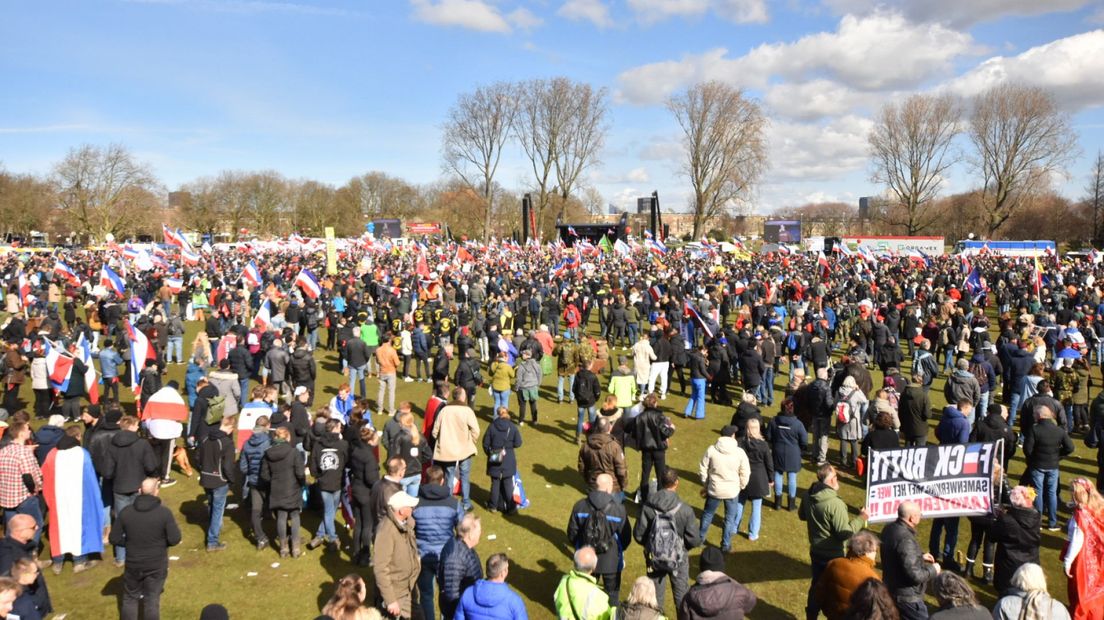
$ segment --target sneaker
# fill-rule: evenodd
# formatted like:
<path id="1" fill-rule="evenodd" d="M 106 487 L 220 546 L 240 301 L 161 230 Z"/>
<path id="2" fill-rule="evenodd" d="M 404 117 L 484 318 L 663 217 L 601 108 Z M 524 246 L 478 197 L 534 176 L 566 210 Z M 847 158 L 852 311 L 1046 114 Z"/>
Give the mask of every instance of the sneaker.
<path id="1" fill-rule="evenodd" d="M 116 568 L 124 568 L 125 566 L 125 561 L 117 559 L 113 561 L 113 563 Z"/>
<path id="2" fill-rule="evenodd" d="M 42 560 L 36 560 L 39 570 L 43 570 L 51 566 L 53 563 L 52 559 L 47 558 Z"/>
<path id="3" fill-rule="evenodd" d="M 90 568 L 88 561 L 74 564 L 73 569 L 73 574 L 81 573 Z"/>
<path id="4" fill-rule="evenodd" d="M 1052 525 L 1054 526 L 1049 526 L 1046 531 L 1053 532 L 1058 532 L 1060 531 L 1060 527 L 1056 525 Z"/>
<path id="5" fill-rule="evenodd" d="M 214 545 L 208 545 L 205 550 L 210 553 L 211 552 L 217 552 L 225 550 L 227 548 L 227 544 L 221 542 Z"/>
<path id="6" fill-rule="evenodd" d="M 269 541 L 266 539 L 262 539 L 257 541 L 256 546 L 258 550 L 262 550 L 266 549 L 269 545 Z"/>
<path id="7" fill-rule="evenodd" d="M 51 569 L 54 575 L 60 575 L 62 572 L 63 566 L 62 562 L 52 563 Z"/>
<path id="8" fill-rule="evenodd" d="M 315 536 L 307 545 L 308 549 L 312 550 L 322 545 L 325 540 L 321 537 Z"/>
<path id="9" fill-rule="evenodd" d="M 408 376 L 406 378 L 405 376 L 403 380 L 405 383 L 409 383 L 414 381 L 414 379 Z"/>
<path id="10" fill-rule="evenodd" d="M 164 478 L 161 482 L 161 488 L 167 488 L 173 486 L 178 482 L 174 479 L 170 478 Z"/>

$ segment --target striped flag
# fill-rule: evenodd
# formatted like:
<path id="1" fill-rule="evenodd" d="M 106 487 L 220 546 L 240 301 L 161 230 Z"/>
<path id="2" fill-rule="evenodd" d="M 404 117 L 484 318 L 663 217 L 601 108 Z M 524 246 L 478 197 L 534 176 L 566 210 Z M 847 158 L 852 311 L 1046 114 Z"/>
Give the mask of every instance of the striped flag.
<path id="1" fill-rule="evenodd" d="M 44 340 L 44 356 L 46 360 L 47 372 L 47 377 L 51 387 L 60 392 L 67 391 L 70 376 L 74 362 L 73 358 L 58 345 L 48 340 Z"/>
<path id="2" fill-rule="evenodd" d="M 81 286 L 81 280 L 73 270 L 60 260 L 55 263 L 54 273 L 63 278 L 68 282 L 75 286 Z"/>
<path id="3" fill-rule="evenodd" d="M 82 361 L 86 365 L 85 380 L 85 384 L 90 404 L 99 404 L 99 383 L 97 379 L 91 348 L 91 344 L 82 333 L 79 337 L 77 343 L 79 353 Z"/>
<path id="4" fill-rule="evenodd" d="M 251 260 L 244 268 L 241 277 L 251 288 L 259 288 L 262 283 L 262 278 L 258 268 L 255 262 Z"/>
<path id="5" fill-rule="evenodd" d="M 300 288 L 310 299 L 317 299 L 321 293 L 321 287 L 317 279 L 308 269 L 304 268 L 300 272 L 293 283 Z"/>
<path id="6" fill-rule="evenodd" d="M 104 510 L 100 487 L 90 454 L 79 445 L 64 450 L 54 449 L 48 453 L 42 466 L 43 494 L 51 515 L 49 526 L 50 554 L 55 557 L 71 553 L 74 557 L 103 552 Z"/>
<path id="7" fill-rule="evenodd" d="M 121 277 L 106 264 L 101 268 L 100 280 L 100 284 L 112 291 L 118 296 L 122 297 L 125 293 L 125 285 Z"/>
<path id="8" fill-rule="evenodd" d="M 135 327 L 128 319 L 125 323 L 130 346 L 129 351 L 132 390 L 137 394 L 141 388 L 140 382 L 141 374 L 145 367 L 147 359 L 156 359 L 156 353 L 145 334 Z"/>
<path id="9" fill-rule="evenodd" d="M 267 331 L 271 327 L 272 321 L 271 304 L 269 300 L 264 300 L 253 319 L 253 324 Z"/>
<path id="10" fill-rule="evenodd" d="M 183 278 L 165 278 L 164 283 L 170 290 L 174 294 L 178 294 L 182 291 L 184 283 Z"/>

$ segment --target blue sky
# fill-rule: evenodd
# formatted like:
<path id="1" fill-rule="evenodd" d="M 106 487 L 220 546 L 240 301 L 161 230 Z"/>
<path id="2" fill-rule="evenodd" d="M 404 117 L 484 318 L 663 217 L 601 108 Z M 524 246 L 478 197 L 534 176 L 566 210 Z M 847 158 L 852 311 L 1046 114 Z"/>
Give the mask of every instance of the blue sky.
<path id="1" fill-rule="evenodd" d="M 312 178 L 339 185 L 355 175 L 376 169 L 423 184 L 440 178 L 440 126 L 457 95 L 483 83 L 562 75 L 609 89 L 611 127 L 602 161 L 587 181 L 610 202 L 625 206 L 656 189 L 672 211 L 685 204 L 688 188 L 682 177 L 678 130 L 662 103 L 666 96 L 702 79 L 720 79 L 745 89 L 763 102 L 770 120 L 771 165 L 751 204 L 759 213 L 812 200 L 852 200 L 880 191 L 869 180 L 865 138 L 870 116 L 882 103 L 915 93 L 945 90 L 967 97 L 1002 79 L 1038 84 L 1052 90 L 1080 133 L 1082 152 L 1058 186 L 1070 197 L 1079 197 L 1093 157 L 1104 145 L 1104 7 L 1099 0 L 538 0 L 286 0 L 47 0 L 7 3 L 0 23 L 0 164 L 9 171 L 45 174 L 73 145 L 120 142 L 150 164 L 168 188 L 224 170 L 274 169 L 292 178 Z M 498 177 L 505 187 L 522 190 L 528 180 L 519 152 L 511 152 Z M 964 164 L 946 179 L 945 193 L 970 188 L 973 175 Z"/>

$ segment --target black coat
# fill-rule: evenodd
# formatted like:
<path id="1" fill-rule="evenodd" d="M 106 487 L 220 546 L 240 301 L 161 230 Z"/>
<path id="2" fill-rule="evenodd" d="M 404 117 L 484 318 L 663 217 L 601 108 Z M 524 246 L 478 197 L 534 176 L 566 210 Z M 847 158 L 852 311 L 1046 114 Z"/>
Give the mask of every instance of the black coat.
<path id="1" fill-rule="evenodd" d="M 251 376 L 253 369 L 253 361 L 252 356 L 249 352 L 248 347 L 242 345 L 231 349 L 227 355 L 229 362 L 230 370 L 236 374 L 240 380 Z"/>
<path id="2" fill-rule="evenodd" d="M 310 470 L 321 491 L 333 492 L 341 490 L 349 451 L 348 443 L 342 439 L 336 433 L 326 432 L 313 444 L 310 456 Z"/>
<path id="3" fill-rule="evenodd" d="M 360 504 L 370 503 L 371 489 L 380 479 L 379 473 L 380 467 L 378 459 L 373 448 L 365 443 L 356 442 L 349 458 L 350 489 L 354 500 Z"/>
<path id="4" fill-rule="evenodd" d="M 313 382 L 316 375 L 316 364 L 312 355 L 306 348 L 298 348 L 291 354 L 290 373 L 293 383 L 300 385 L 309 384 Z"/>
<path id="5" fill-rule="evenodd" d="M 163 505 L 158 497 L 150 495 L 139 495 L 131 506 L 124 509 L 117 517 L 111 528 L 110 541 L 113 545 L 125 547 L 127 552 L 126 571 L 166 570 L 168 566 L 167 549 L 181 543 L 181 533 L 170 509 Z"/>
<path id="6" fill-rule="evenodd" d="M 105 469 L 106 477 L 112 479 L 114 493 L 129 494 L 137 492 L 144 479 L 159 473 L 160 464 L 148 441 L 141 439 L 134 431 L 120 431 L 112 440 L 107 455 Z"/>
<path id="7" fill-rule="evenodd" d="M 271 510 L 300 510 L 302 506 L 302 488 L 306 483 L 303 458 L 300 452 L 289 443 L 279 442 L 271 446 L 266 452 L 262 461 L 259 477 L 262 485 L 268 490 L 268 503 Z"/>
<path id="8" fill-rule="evenodd" d="M 388 457 L 401 456 L 406 461 L 406 471 L 408 476 L 422 473 L 422 466 L 431 460 L 432 454 L 425 437 L 419 434 L 419 441 L 416 445 L 409 431 L 400 429 L 391 441 L 388 451 Z"/>
<path id="9" fill-rule="evenodd" d="M 201 486 L 205 489 L 216 489 L 231 483 L 236 483 L 241 476 L 240 468 L 235 464 L 235 441 L 220 428 L 209 431 L 203 443 L 199 446 L 198 456 Z"/>
<path id="10" fill-rule="evenodd" d="M 737 427 L 737 437 L 741 438 L 745 436 L 748 421 L 754 419 L 760 421 L 760 428 L 763 428 L 761 411 L 758 407 L 747 402 L 741 401 L 737 407 L 731 419 L 730 424 Z"/>
<path id="11" fill-rule="evenodd" d="M 978 421 L 971 434 L 970 440 L 974 442 L 995 442 L 1003 440 L 1003 464 L 1007 472 L 1007 467 L 1015 453 L 1017 447 L 1016 434 L 1008 425 L 1006 420 L 998 413 L 993 413 Z"/>
<path id="12" fill-rule="evenodd" d="M 1025 436 L 1024 451 L 1028 467 L 1034 469 L 1057 469 L 1062 458 L 1072 453 L 1075 448 L 1067 432 L 1052 420 L 1042 420 L 1034 425 L 1033 431 Z"/>
<path id="13" fill-rule="evenodd" d="M 600 383 L 596 375 L 588 369 L 582 369 L 577 372 L 572 390 L 579 407 L 590 407 L 596 404 L 601 395 L 601 388 Z"/>
<path id="14" fill-rule="evenodd" d="M 907 439 L 919 437 L 926 437 L 928 433 L 928 419 L 930 418 L 931 406 L 929 395 L 925 393 L 922 387 L 917 385 L 909 385 L 901 394 L 899 401 L 899 417 L 901 425 L 901 435 Z"/>
<path id="15" fill-rule="evenodd" d="M 917 540 L 915 531 L 902 521 L 898 520 L 884 527 L 881 537 L 882 549 L 883 581 L 897 602 L 923 602 L 926 583 L 936 576 L 934 565 L 925 563 L 922 557 L 924 553 Z"/>
<path id="16" fill-rule="evenodd" d="M 765 440 L 745 438 L 739 442 L 748 457 L 750 468 L 750 475 L 748 483 L 741 493 L 741 497 L 745 499 L 761 499 L 770 495 L 770 484 L 774 478 L 774 464 L 769 444 Z"/>
<path id="17" fill-rule="evenodd" d="M 352 338 L 347 342 L 345 352 L 345 357 L 350 368 L 361 368 L 367 365 L 369 361 L 369 352 L 366 344 L 361 338 Z"/>
<path id="18" fill-rule="evenodd" d="M 660 411 L 656 409 L 645 409 L 642 413 L 631 420 L 631 434 L 633 439 L 632 443 L 635 448 L 642 451 L 650 451 L 667 450 L 667 441 L 663 434 L 662 428 L 666 423 L 666 416 Z"/>
<path id="19" fill-rule="evenodd" d="M 522 438 L 518 428 L 510 419 L 498 417 L 490 424 L 482 439 L 482 445 L 484 452 L 487 456 L 504 448 L 505 452 L 504 459 L 499 463 L 492 463 L 488 457 L 486 472 L 491 479 L 512 478 L 517 472 L 517 464 L 515 450 L 522 445 Z"/>
<path id="20" fill-rule="evenodd" d="M 567 527 L 567 538 L 576 550 L 586 545 L 585 535 L 586 523 L 593 511 L 600 510 L 605 514 L 616 543 L 605 552 L 597 556 L 596 574 L 618 573 L 622 567 L 622 557 L 624 549 L 632 543 L 632 528 L 625 507 L 610 494 L 602 491 L 593 490 L 588 492 L 587 496 L 577 501 L 572 508 Z"/>
<path id="21" fill-rule="evenodd" d="M 806 428 L 796 417 L 780 414 L 771 420 L 767 427 L 765 436 L 771 441 L 775 469 L 784 472 L 796 472 L 802 469 L 802 454 L 808 444 L 808 434 Z"/>
<path id="22" fill-rule="evenodd" d="M 898 434 L 891 428 L 886 429 L 872 429 L 862 441 L 863 454 L 867 455 L 870 449 L 879 450 L 884 450 L 896 448 L 900 446 L 900 440 Z"/>
<path id="23" fill-rule="evenodd" d="M 1022 508 L 1013 506 L 998 514 L 990 529 L 991 540 L 997 544 L 994 568 L 994 586 L 998 594 L 1004 594 L 1009 587 L 1011 578 L 1015 571 L 1025 563 L 1040 563 L 1040 541 L 1041 514 L 1032 508 Z"/>

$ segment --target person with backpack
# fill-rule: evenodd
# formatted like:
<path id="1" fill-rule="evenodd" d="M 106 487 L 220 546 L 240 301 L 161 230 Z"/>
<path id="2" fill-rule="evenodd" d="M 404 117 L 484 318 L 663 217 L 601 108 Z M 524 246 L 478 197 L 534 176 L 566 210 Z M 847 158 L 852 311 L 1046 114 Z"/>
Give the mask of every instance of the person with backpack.
<path id="1" fill-rule="evenodd" d="M 582 443 L 584 436 L 584 421 L 593 424 L 596 417 L 596 404 L 602 393 L 600 383 L 597 377 L 590 369 L 590 363 L 579 363 L 572 390 L 576 403 L 578 412 L 575 437 L 577 443 Z"/>
<path id="2" fill-rule="evenodd" d="M 865 418 L 869 402 L 866 396 L 858 387 L 854 377 L 848 376 L 843 382 L 837 395 L 833 414 L 835 418 L 837 432 L 840 442 L 840 465 L 849 469 L 854 469 L 858 455 L 858 445 L 863 436 L 862 422 Z"/>
<path id="3" fill-rule="evenodd" d="M 680 604 L 689 587 L 689 551 L 701 543 L 699 528 L 692 507 L 682 502 L 678 495 L 679 478 L 676 470 L 668 468 L 660 480 L 663 488 L 652 495 L 643 507 L 633 533 L 635 541 L 643 547 L 648 576 L 656 585 L 657 600 L 662 608 L 665 595 L 665 581 L 670 580 L 676 607 Z"/>
<path id="4" fill-rule="evenodd" d="M 922 380 L 920 384 L 925 392 L 929 392 L 933 382 L 939 371 L 938 363 L 931 351 L 931 340 L 925 339 L 920 342 L 920 346 L 915 355 L 912 367 L 912 374 L 922 376 Z"/>
<path id="5" fill-rule="evenodd" d="M 987 357 L 985 348 L 979 348 L 969 360 L 968 371 L 978 382 L 980 393 L 980 399 L 977 405 L 977 412 L 988 412 L 991 395 L 996 390 L 997 375 Z M 982 346 L 987 348 L 987 344 Z"/>
<path id="6" fill-rule="evenodd" d="M 227 497 L 231 483 L 239 484 L 240 470 L 235 465 L 235 446 L 231 436 L 235 427 L 235 418 L 224 416 L 218 428 L 210 431 L 199 448 L 200 482 L 206 493 L 209 509 L 209 520 L 206 537 L 206 551 L 211 552 L 223 551 L 228 546 L 220 541 L 220 536 Z"/>
<path id="7" fill-rule="evenodd" d="M 567 527 L 567 537 L 577 550 L 587 546 L 593 548 L 597 557 L 597 563 L 593 575 L 600 580 L 609 599 L 609 606 L 616 607 L 619 603 L 619 597 L 624 549 L 632 543 L 632 530 L 626 510 L 613 493 L 613 478 L 608 474 L 600 474 L 595 481 L 596 487 L 573 506 Z"/>
<path id="8" fill-rule="evenodd" d="M 956 368 L 947 379 L 944 388 L 944 395 L 947 403 L 957 403 L 961 401 L 968 401 L 975 407 L 980 403 L 982 390 L 979 381 L 969 370 L 969 360 L 961 359 L 955 363 Z M 972 411 L 968 421 L 972 427 L 974 422 Z"/>

